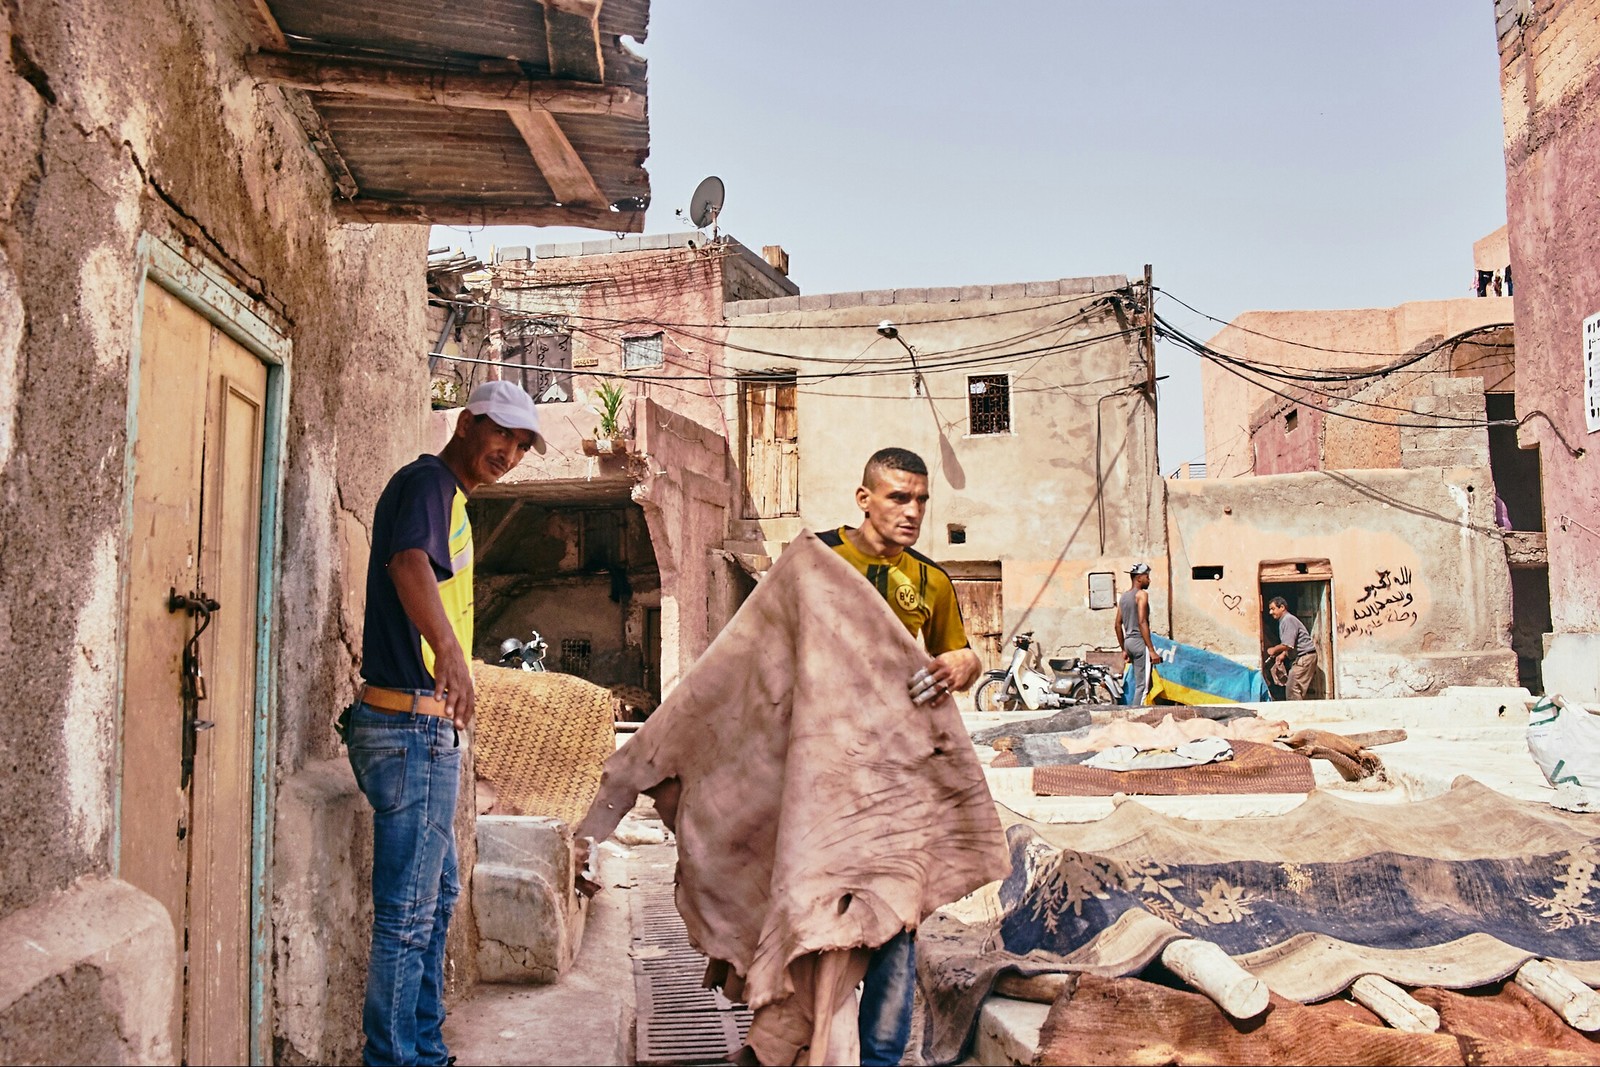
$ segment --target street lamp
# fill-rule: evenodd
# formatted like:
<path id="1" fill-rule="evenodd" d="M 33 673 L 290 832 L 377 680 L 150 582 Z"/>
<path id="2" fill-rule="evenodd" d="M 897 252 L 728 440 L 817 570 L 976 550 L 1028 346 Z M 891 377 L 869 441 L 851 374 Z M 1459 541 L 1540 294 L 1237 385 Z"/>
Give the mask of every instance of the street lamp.
<path id="1" fill-rule="evenodd" d="M 910 357 L 914 371 L 913 382 L 915 395 L 919 396 L 923 395 L 923 382 L 915 351 L 913 347 L 901 337 L 897 328 L 890 320 L 882 320 L 877 328 L 878 334 L 885 338 L 897 341 L 904 347 Z"/>

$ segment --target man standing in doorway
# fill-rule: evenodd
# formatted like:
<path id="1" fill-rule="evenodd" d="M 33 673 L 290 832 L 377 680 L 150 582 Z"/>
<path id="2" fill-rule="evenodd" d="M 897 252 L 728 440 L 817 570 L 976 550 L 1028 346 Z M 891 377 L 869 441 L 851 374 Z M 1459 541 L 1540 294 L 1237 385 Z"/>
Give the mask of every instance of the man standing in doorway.
<path id="1" fill-rule="evenodd" d="M 1132 669 L 1132 705 L 1144 705 L 1149 690 L 1152 664 L 1158 656 L 1153 641 L 1149 617 L 1149 601 L 1148 588 L 1151 582 L 1151 571 L 1148 563 L 1138 562 L 1130 568 L 1131 586 L 1120 598 L 1116 622 L 1117 643 L 1123 650 Z"/>
<path id="2" fill-rule="evenodd" d="M 918 540 L 929 497 L 927 465 L 917 454 L 901 448 L 885 448 L 871 455 L 854 496 L 864 518 L 858 528 L 842 527 L 818 536 L 872 583 L 914 637 L 920 637 L 931 659 L 907 683 L 915 704 L 932 703 L 954 690 L 967 690 L 981 672 L 981 662 L 968 643 L 951 579 L 940 566 L 910 547 Z M 904 930 L 874 951 L 863 983 L 859 1021 L 862 1065 L 900 1064 L 909 1041 L 915 985 L 915 931 Z"/>
<path id="3" fill-rule="evenodd" d="M 1268 648 L 1266 654 L 1269 663 L 1278 664 L 1285 673 L 1285 699 L 1292 701 L 1305 699 L 1315 672 L 1315 645 L 1306 627 L 1295 615 L 1289 612 L 1286 600 L 1279 595 L 1270 601 L 1268 612 L 1278 623 L 1280 642 Z"/>
<path id="4" fill-rule="evenodd" d="M 451 1060 L 442 1038 L 444 939 L 460 887 L 453 830 L 461 756 L 460 733 L 472 722 L 476 695 L 468 661 L 473 643 L 473 542 L 465 501 L 475 488 L 497 481 L 515 467 L 530 448 L 544 453 L 537 412 L 529 394 L 511 381 L 489 381 L 475 388 L 449 442 L 437 456 L 423 455 L 393 475 L 376 504 L 367 578 L 362 687 L 358 700 L 341 718 L 340 728 L 358 784 L 373 807 L 372 942 L 363 1018 L 366 1064 L 444 1064 Z"/>

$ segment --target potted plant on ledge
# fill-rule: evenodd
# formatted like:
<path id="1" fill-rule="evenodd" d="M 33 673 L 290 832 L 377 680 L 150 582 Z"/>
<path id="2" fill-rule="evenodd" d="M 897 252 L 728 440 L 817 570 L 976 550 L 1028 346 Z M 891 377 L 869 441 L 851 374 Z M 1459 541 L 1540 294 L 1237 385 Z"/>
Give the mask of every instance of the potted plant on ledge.
<path id="1" fill-rule="evenodd" d="M 589 455 L 608 455 L 625 451 L 625 443 L 621 436 L 620 418 L 622 405 L 625 399 L 625 391 L 619 383 L 605 381 L 594 392 L 595 404 L 590 405 L 599 418 L 595 438 L 583 440 L 583 451 Z"/>

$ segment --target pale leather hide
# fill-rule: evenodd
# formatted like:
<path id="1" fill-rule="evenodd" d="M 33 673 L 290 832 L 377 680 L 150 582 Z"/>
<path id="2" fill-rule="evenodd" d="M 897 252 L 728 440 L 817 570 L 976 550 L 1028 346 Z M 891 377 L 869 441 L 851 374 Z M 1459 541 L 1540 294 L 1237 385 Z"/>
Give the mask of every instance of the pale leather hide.
<path id="1" fill-rule="evenodd" d="M 878 947 L 902 929 L 915 929 L 933 910 L 1007 874 L 1009 862 L 1002 831 L 980 765 L 951 697 L 923 707 L 911 703 L 906 682 L 929 658 L 870 584 L 814 535 L 804 531 L 789 546 L 720 635 L 651 718 L 605 765 L 599 796 L 575 833 L 603 841 L 642 792 L 650 791 L 678 837 L 677 904 L 694 945 L 743 979 L 742 999 L 758 1012 L 750 1044 L 762 1062 L 790 1062 L 805 1049 L 776 1035 L 809 1031 L 812 991 L 794 987 L 811 965 L 800 958 L 828 950 Z"/>

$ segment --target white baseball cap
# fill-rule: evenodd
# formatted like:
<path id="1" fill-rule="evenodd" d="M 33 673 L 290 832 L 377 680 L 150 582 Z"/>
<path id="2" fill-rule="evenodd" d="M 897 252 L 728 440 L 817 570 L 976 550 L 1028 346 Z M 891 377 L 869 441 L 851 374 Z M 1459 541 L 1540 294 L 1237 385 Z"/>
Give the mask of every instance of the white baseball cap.
<path id="1" fill-rule="evenodd" d="M 533 450 L 542 455 L 546 450 L 546 442 L 540 430 L 537 408 L 529 394 L 515 382 L 502 380 L 491 380 L 479 384 L 472 392 L 466 405 L 466 410 L 476 415 L 485 415 L 502 428 L 528 430 L 534 434 Z"/>

